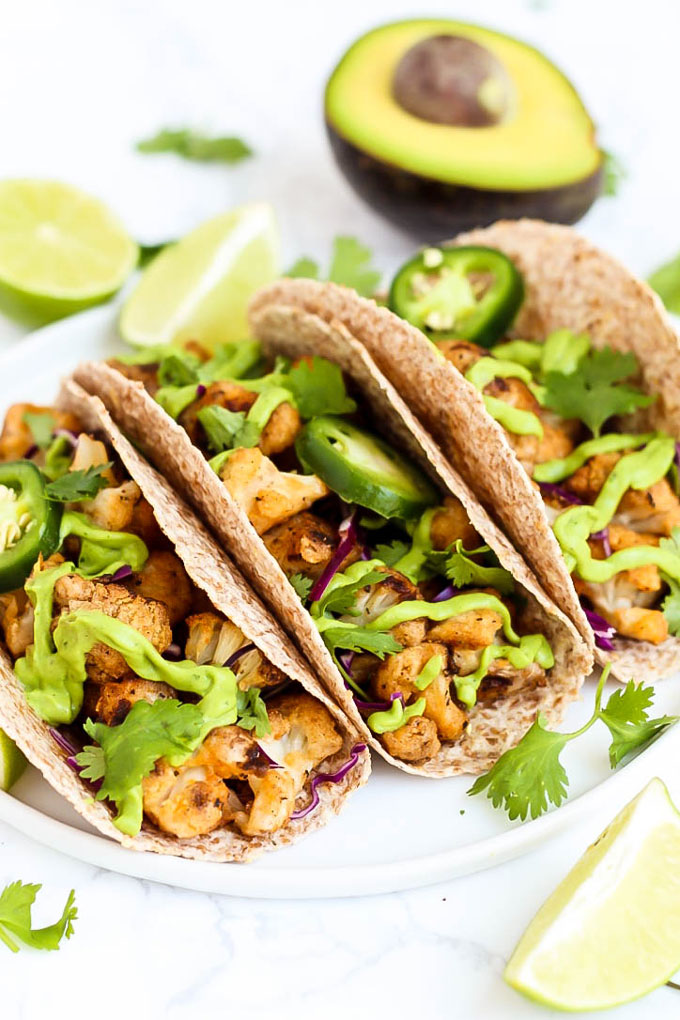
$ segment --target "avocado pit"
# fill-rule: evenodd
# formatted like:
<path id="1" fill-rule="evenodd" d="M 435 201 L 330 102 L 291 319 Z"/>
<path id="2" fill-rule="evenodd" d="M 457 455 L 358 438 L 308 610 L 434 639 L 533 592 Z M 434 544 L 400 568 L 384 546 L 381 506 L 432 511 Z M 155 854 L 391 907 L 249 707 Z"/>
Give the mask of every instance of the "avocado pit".
<path id="1" fill-rule="evenodd" d="M 438 34 L 422 40 L 406 52 L 396 67 L 392 88 L 394 99 L 404 110 L 427 122 L 465 127 L 484 127 L 500 123 L 511 109 L 514 91 L 511 80 L 502 64 L 489 50 L 470 39 L 458 35 Z"/>

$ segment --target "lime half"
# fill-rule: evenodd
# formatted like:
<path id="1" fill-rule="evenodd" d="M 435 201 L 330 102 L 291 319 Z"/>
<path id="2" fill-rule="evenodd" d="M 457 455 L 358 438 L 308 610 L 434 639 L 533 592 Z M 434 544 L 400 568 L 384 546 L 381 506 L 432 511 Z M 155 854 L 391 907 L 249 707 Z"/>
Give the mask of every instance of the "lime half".
<path id="1" fill-rule="evenodd" d="M 538 912 L 521 939 L 506 968 L 505 978 L 514 988 L 537 1001 L 562 1010 L 577 1011 L 604 1009 L 636 999 L 667 981 L 680 966 L 680 817 L 661 779 L 654 779 L 626 806 L 594 844 L 587 851 Z"/>
<path id="2" fill-rule="evenodd" d="M 145 270 L 138 285 L 124 306 L 120 320 L 120 330 L 125 340 L 134 345 L 149 346 L 194 339 L 211 348 L 220 343 L 244 339 L 248 332 L 246 313 L 248 303 L 254 291 L 277 276 L 279 265 L 279 239 L 272 208 L 264 203 L 254 203 L 230 211 L 204 223 L 175 244 L 162 251 Z"/>
<path id="3" fill-rule="evenodd" d="M 0 789 L 7 792 L 24 772 L 27 765 L 27 761 L 23 754 L 10 738 L 0 729 Z"/>
<path id="4" fill-rule="evenodd" d="M 0 306 L 11 316 L 36 324 L 51 321 L 105 300 L 118 290 L 137 263 L 138 247 L 102 202 L 64 183 L 44 180 L 16 179 L 0 181 Z"/>

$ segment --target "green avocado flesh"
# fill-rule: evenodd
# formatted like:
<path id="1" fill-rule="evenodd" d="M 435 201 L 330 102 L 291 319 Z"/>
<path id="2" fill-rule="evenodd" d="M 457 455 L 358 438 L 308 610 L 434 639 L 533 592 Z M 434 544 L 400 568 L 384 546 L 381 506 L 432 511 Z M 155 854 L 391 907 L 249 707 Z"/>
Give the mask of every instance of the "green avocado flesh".
<path id="1" fill-rule="evenodd" d="M 598 174 L 603 156 L 596 145 L 592 121 L 572 85 L 546 57 L 523 42 L 481 27 L 450 20 L 431 19 L 399 22 L 374 29 L 354 43 L 335 68 L 326 88 L 325 109 L 329 131 L 347 144 L 380 162 L 432 181 L 483 190 L 526 191 L 563 188 Z M 405 55 L 417 44 L 430 37 L 450 35 L 470 40 L 485 48 L 502 67 L 509 82 L 509 99 L 497 124 L 469 126 L 432 122 L 409 113 L 394 97 L 394 73 Z"/>

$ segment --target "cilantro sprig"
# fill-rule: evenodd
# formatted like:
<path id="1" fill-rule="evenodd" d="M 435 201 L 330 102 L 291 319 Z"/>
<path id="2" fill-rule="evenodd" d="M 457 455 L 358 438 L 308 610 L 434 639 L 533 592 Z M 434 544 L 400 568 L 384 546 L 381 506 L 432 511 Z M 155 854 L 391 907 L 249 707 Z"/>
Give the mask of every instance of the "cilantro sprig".
<path id="1" fill-rule="evenodd" d="M 33 930 L 31 910 L 42 884 L 24 884 L 20 880 L 7 885 L 0 895 L 0 940 L 14 953 L 19 951 L 18 941 L 32 948 L 50 951 L 59 949 L 62 938 L 69 939 L 73 932 L 73 922 L 77 917 L 77 909 L 75 905 L 75 891 L 71 890 L 61 916 L 53 925 Z"/>
<path id="2" fill-rule="evenodd" d="M 204 162 L 219 162 L 234 164 L 252 155 L 252 150 L 242 139 L 232 136 L 217 136 L 211 137 L 191 129 L 162 129 L 153 136 L 139 141 L 136 145 L 137 151 L 145 154 L 166 153 L 174 153 L 188 160 Z"/>
<path id="3" fill-rule="evenodd" d="M 57 502 L 73 502 L 93 499 L 100 490 L 108 485 L 108 481 L 103 475 L 112 465 L 112 461 L 101 465 L 92 466 L 84 470 L 69 471 L 47 485 L 44 491 L 50 500 Z"/>
<path id="4" fill-rule="evenodd" d="M 355 289 L 362 296 L 373 297 L 380 283 L 383 274 L 371 265 L 372 250 L 361 244 L 356 238 L 349 236 L 339 236 L 334 239 L 331 260 L 326 280 Z M 318 263 L 308 257 L 299 258 L 286 274 L 289 277 L 302 277 L 316 279 L 321 279 L 321 271 Z"/>
<path id="5" fill-rule="evenodd" d="M 307 577 L 301 573 L 294 573 L 289 578 L 290 583 L 298 596 L 303 603 L 306 602 L 312 588 L 313 583 L 311 578 Z"/>
<path id="6" fill-rule="evenodd" d="M 591 350 L 580 359 L 575 370 L 569 373 L 550 371 L 545 376 L 541 403 L 565 418 L 577 418 L 584 422 L 595 436 L 599 436 L 603 425 L 612 416 L 626 414 L 651 404 L 655 398 L 643 393 L 637 388 L 624 382 L 636 372 L 639 363 L 632 353 L 622 353 L 607 347 L 600 350 Z"/>
<path id="7" fill-rule="evenodd" d="M 593 715 L 581 728 L 569 734 L 548 730 L 545 716 L 539 712 L 534 723 L 517 745 L 503 754 L 489 771 L 478 778 L 467 793 L 473 795 L 485 792 L 495 808 L 503 807 L 511 820 L 538 817 L 547 810 L 550 803 L 558 807 L 566 799 L 569 780 L 560 756 L 566 744 L 582 735 L 599 720 L 606 725 L 610 733 L 609 760 L 611 768 L 615 768 L 639 750 L 679 718 L 671 715 L 649 720 L 648 711 L 654 696 L 654 689 L 631 681 L 622 689 L 616 690 L 609 698 L 605 706 L 601 705 L 603 689 L 610 670 L 609 664 L 603 671 L 597 688 Z"/>
<path id="8" fill-rule="evenodd" d="M 461 588 L 471 585 L 494 588 L 502 594 L 510 594 L 514 589 L 514 581 L 511 573 L 499 565 L 486 565 L 475 561 L 472 557 L 482 555 L 488 556 L 493 555 L 489 546 L 484 545 L 472 550 L 464 549 L 462 540 L 458 539 L 445 551 L 430 551 L 426 557 L 427 565 L 439 573 L 444 574 L 456 587 Z"/>

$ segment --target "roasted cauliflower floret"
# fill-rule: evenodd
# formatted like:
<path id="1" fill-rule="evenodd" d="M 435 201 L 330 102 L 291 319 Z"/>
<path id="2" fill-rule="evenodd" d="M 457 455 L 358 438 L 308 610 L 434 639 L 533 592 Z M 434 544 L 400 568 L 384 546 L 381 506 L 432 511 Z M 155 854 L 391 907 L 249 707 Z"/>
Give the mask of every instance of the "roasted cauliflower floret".
<path id="1" fill-rule="evenodd" d="M 434 550 L 444 550 L 457 540 L 462 540 L 463 548 L 470 550 L 477 547 L 483 542 L 470 522 L 467 512 L 460 501 L 454 496 L 447 496 L 442 507 L 437 510 L 432 519 L 430 535 Z"/>
<path id="2" fill-rule="evenodd" d="M 437 735 L 437 727 L 434 721 L 424 716 L 417 716 L 408 720 L 406 724 L 395 731 L 382 734 L 381 739 L 387 751 L 394 757 L 404 761 L 414 762 L 432 758 L 441 750 L 441 743 Z"/>
<path id="3" fill-rule="evenodd" d="M 54 424 L 54 428 L 64 428 L 77 433 L 81 427 L 80 422 L 73 414 L 50 407 L 25 403 L 20 403 L 11 406 L 6 412 L 3 427 L 0 436 L 0 461 L 8 461 L 24 458 L 35 444 L 35 440 L 29 426 L 25 420 L 25 414 L 49 415 Z"/>
<path id="4" fill-rule="evenodd" d="M 288 576 L 298 573 L 315 580 L 319 577 L 330 561 L 338 543 L 337 528 L 311 512 L 304 511 L 268 531 L 264 537 L 265 545 Z M 359 557 L 359 552 L 356 546 L 339 567 L 342 571 Z"/>
<path id="5" fill-rule="evenodd" d="M 659 545 L 659 539 L 656 535 L 636 532 L 617 524 L 611 524 L 608 529 L 609 541 L 613 552 L 636 546 L 655 546 Z M 647 592 L 659 592 L 663 585 L 658 567 L 654 564 L 646 564 L 639 567 L 620 572 L 618 576 L 622 582 L 628 582 L 640 591 Z"/>
<path id="6" fill-rule="evenodd" d="M 200 664 L 209 664 L 223 665 L 240 649 L 249 643 L 241 630 L 232 623 L 212 612 L 204 612 L 187 617 L 188 634 L 185 649 L 186 657 Z M 246 690 L 252 686 L 263 687 L 277 686 L 287 680 L 286 675 L 269 661 L 258 649 L 254 648 L 238 658 L 230 667 L 234 673 L 242 690 Z"/>
<path id="7" fill-rule="evenodd" d="M 609 621 L 621 635 L 654 644 L 661 644 L 668 636 L 668 623 L 662 611 L 640 607 L 632 606 L 630 607 L 616 610 L 612 613 Z"/>
<path id="8" fill-rule="evenodd" d="M 543 431 L 543 437 L 539 439 L 535 457 L 535 463 L 541 463 L 549 460 L 566 458 L 574 448 L 574 442 L 569 433 L 562 428 L 547 421 L 545 414 L 540 414 Z"/>
<path id="9" fill-rule="evenodd" d="M 148 548 L 155 548 L 167 542 L 156 520 L 152 507 L 145 498 L 141 497 L 134 505 L 131 518 L 125 530 L 139 536 L 144 541 Z"/>
<path id="10" fill-rule="evenodd" d="M 353 611 L 354 615 L 347 615 L 340 618 L 344 621 L 353 622 L 360 626 L 364 626 L 378 617 L 389 608 L 406 601 L 417 601 L 423 599 L 418 587 L 404 575 L 394 569 L 386 567 L 376 567 L 378 571 L 385 574 L 385 580 L 368 586 L 358 591 Z M 426 627 L 424 617 L 398 624 L 390 630 L 392 635 L 403 646 L 417 645 L 424 640 Z"/>
<path id="11" fill-rule="evenodd" d="M 137 595 L 163 603 L 167 608 L 170 624 L 172 628 L 189 614 L 193 603 L 193 586 L 179 557 L 172 551 L 153 551 L 140 571 L 124 584 L 128 590 Z"/>
<path id="12" fill-rule="evenodd" d="M 257 445 L 266 456 L 271 456 L 281 453 L 293 444 L 302 426 L 301 418 L 297 410 L 289 402 L 285 401 L 277 406 L 273 412 L 263 430 Z"/>
<path id="13" fill-rule="evenodd" d="M 25 654 L 27 647 L 33 643 L 34 625 L 34 615 L 33 606 L 24 590 L 19 590 L 0 595 L 0 626 L 2 627 L 7 648 L 14 659 L 18 658 Z"/>
<path id="14" fill-rule="evenodd" d="M 95 707 L 96 714 L 99 720 L 110 726 L 120 725 L 123 721 L 134 704 L 139 701 L 145 701 L 151 705 L 157 700 L 175 697 L 175 691 L 166 683 L 145 680 L 134 676 L 115 682 L 107 682 L 97 688 L 98 696 Z"/>
<path id="15" fill-rule="evenodd" d="M 97 610 L 131 626 L 151 642 L 159 652 L 164 651 L 173 640 L 166 606 L 160 602 L 147 599 L 132 594 L 122 585 L 94 581 L 74 575 L 67 575 L 57 580 L 54 590 L 54 606 L 62 612 Z M 110 679 L 119 679 L 129 674 L 128 666 L 121 654 L 101 643 L 97 643 L 87 656 L 88 672 L 92 669 Z"/>
<path id="16" fill-rule="evenodd" d="M 407 705 L 423 697 L 426 703 L 423 715 L 435 723 L 439 740 L 454 741 L 462 734 L 467 718 L 466 714 L 453 700 L 451 690 L 454 675 L 449 671 L 448 650 L 444 644 L 427 643 L 405 649 L 388 657 L 378 666 L 373 679 L 373 688 L 378 699 L 387 701 L 392 694 L 401 692 Z M 426 665 L 435 655 L 441 658 L 441 668 L 432 682 L 421 692 L 414 683 Z"/>
<path id="17" fill-rule="evenodd" d="M 210 832 L 223 825 L 223 817 L 229 802 L 229 792 L 220 776 L 208 768 L 191 763 L 192 759 L 183 765 L 174 769 L 163 757 L 157 762 L 153 771 L 143 779 L 142 784 L 144 811 L 153 823 L 159 828 L 180 838 L 186 839 Z"/>
<path id="18" fill-rule="evenodd" d="M 329 493 L 328 487 L 316 475 L 302 475 L 280 471 L 258 448 L 247 449 L 241 448 L 234 451 L 224 464 L 220 476 L 231 495 L 245 512 L 258 534 L 262 534 L 292 517 Z"/>
<path id="19" fill-rule="evenodd" d="M 130 479 L 117 486 L 111 486 L 101 489 L 93 499 L 83 501 L 80 508 L 92 521 L 97 526 L 110 531 L 128 531 L 133 517 L 134 509 L 140 497 L 141 492 L 137 484 Z"/>
<path id="20" fill-rule="evenodd" d="M 467 649 L 482 649 L 493 643 L 496 635 L 502 626 L 502 619 L 499 613 L 491 609 L 478 609 L 463 613 L 431 626 L 428 633 L 428 640 L 437 641 Z"/>
<path id="21" fill-rule="evenodd" d="M 660 643 L 668 636 L 668 627 L 666 619 L 662 611 L 651 608 L 658 601 L 658 592 L 641 590 L 626 577 L 630 572 L 621 572 L 605 583 L 588 583 L 574 576 L 574 582 L 577 593 L 589 600 L 596 612 L 611 624 L 623 636 Z M 647 633 L 653 637 L 640 636 Z"/>
<path id="22" fill-rule="evenodd" d="M 450 362 L 464 375 L 480 358 L 487 356 L 487 352 L 479 346 L 469 341 L 454 339 L 439 341 L 436 346 L 446 360 Z"/>
<path id="23" fill-rule="evenodd" d="M 680 526 L 680 501 L 665 477 L 647 489 L 638 490 L 628 489 L 620 502 L 616 519 L 628 527 L 637 531 L 642 530 L 669 537 L 674 527 Z"/>
<path id="24" fill-rule="evenodd" d="M 534 662 L 521 669 L 512 666 L 508 660 L 500 658 L 491 661 L 488 670 L 477 691 L 477 703 L 489 703 L 507 695 L 518 689 L 529 690 L 544 686 L 546 682 L 546 672 L 541 666 Z"/>
<path id="25" fill-rule="evenodd" d="M 73 471 L 80 470 L 85 471 L 91 467 L 101 466 L 110 462 L 111 458 L 105 444 L 101 441 L 93 438 L 82 431 L 78 436 L 72 460 L 68 470 Z M 115 484 L 115 477 L 110 467 L 102 474 L 110 485 Z"/>
<path id="26" fill-rule="evenodd" d="M 621 458 L 621 453 L 610 453 L 598 454 L 591 458 L 562 484 L 581 498 L 585 503 L 593 503 L 612 470 Z"/>

